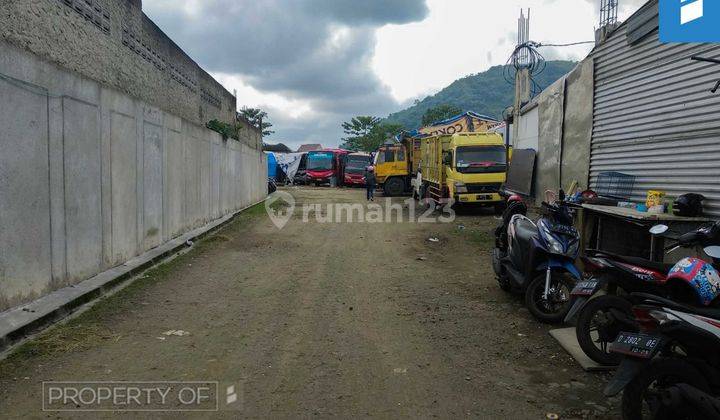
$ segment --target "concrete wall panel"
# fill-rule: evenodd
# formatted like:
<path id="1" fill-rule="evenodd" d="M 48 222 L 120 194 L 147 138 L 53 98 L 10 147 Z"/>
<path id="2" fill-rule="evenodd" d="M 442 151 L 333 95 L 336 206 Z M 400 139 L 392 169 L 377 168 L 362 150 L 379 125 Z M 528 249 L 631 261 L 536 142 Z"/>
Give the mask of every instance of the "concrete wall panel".
<path id="1" fill-rule="evenodd" d="M 539 144 L 536 165 L 535 197 L 538 203 L 544 200 L 544 191 L 549 190 L 557 191 L 560 187 L 560 147 L 561 141 L 564 100 L 563 95 L 564 79 L 561 79 L 546 89 L 539 101 Z"/>
<path id="2" fill-rule="evenodd" d="M 65 97 L 63 101 L 64 128 L 63 132 L 64 146 L 66 241 L 68 276 L 72 279 L 82 279 L 98 272 L 101 266 L 102 252 L 101 175 L 99 111 L 97 106 Z"/>
<path id="3" fill-rule="evenodd" d="M 51 275 L 51 261 L 48 147 L 48 104 L 46 96 L 24 90 L 6 81 L 0 80 L 0 167 L 0 289 L 7 292 L 0 294 L 0 307 L 16 303 L 20 298 L 39 295 L 49 284 Z"/>
<path id="4" fill-rule="evenodd" d="M 199 197 L 199 140 L 195 137 L 191 135 L 185 135 L 185 187 L 186 191 L 185 200 L 186 205 L 185 222 L 186 226 L 190 227 L 194 227 L 198 225 L 198 211 L 200 206 Z"/>
<path id="5" fill-rule="evenodd" d="M 137 254 L 137 190 L 136 186 L 137 176 L 136 158 L 137 152 L 137 140 L 136 121 L 135 117 L 113 112 L 110 117 L 111 147 L 111 194 L 112 208 L 111 212 L 112 228 L 111 234 L 112 242 L 112 255 L 110 259 L 113 264 L 122 263 Z"/>
<path id="6" fill-rule="evenodd" d="M 219 217 L 221 213 L 220 207 L 221 167 L 221 147 L 219 143 L 215 141 L 211 141 L 212 153 L 212 162 L 211 171 L 212 169 L 211 180 L 212 184 L 211 191 L 211 214 L 213 218 Z"/>
<path id="7" fill-rule="evenodd" d="M 588 58 L 579 64 L 577 68 L 568 75 L 564 110 L 565 114 L 564 132 L 562 154 L 562 185 L 567 188 L 572 182 L 577 181 L 581 191 L 589 187 L 589 168 L 593 119 L 594 67 L 592 58 Z"/>
<path id="8" fill-rule="evenodd" d="M 519 120 L 516 125 L 517 127 L 517 136 L 513 142 L 515 148 L 520 149 L 532 149 L 537 151 L 539 147 L 539 108 L 536 107 L 520 115 Z"/>
<path id="9" fill-rule="evenodd" d="M 547 88 L 525 108 L 518 124 L 527 133 L 531 133 L 532 124 L 537 124 L 537 156 L 534 189 L 535 200 L 539 203 L 544 199 L 544 191 L 549 189 L 556 191 L 560 188 L 567 189 L 576 180 L 581 190 L 588 186 L 589 170 L 590 138 L 592 133 L 593 79 L 593 58 L 587 58 L 568 74 Z M 527 140 L 530 136 L 515 139 L 527 145 L 531 144 Z"/>
<path id="10" fill-rule="evenodd" d="M 221 216 L 262 199 L 266 193 L 266 171 L 263 152 L 233 140 L 223 141 L 217 133 L 151 106 L 142 101 L 56 66 L 0 41 L 0 74 L 7 75 L 0 82 L 0 239 L 0 311 L 29 301 L 45 293 L 83 280 Z"/>
<path id="11" fill-rule="evenodd" d="M 167 144 L 167 175 L 166 179 L 167 189 L 166 209 L 165 210 L 168 226 L 169 237 L 175 237 L 183 232 L 183 226 L 185 206 L 185 181 L 184 174 L 186 165 L 184 155 L 185 150 L 182 133 L 168 130 Z"/>
<path id="12" fill-rule="evenodd" d="M 211 141 L 201 140 L 199 143 L 199 156 L 200 174 L 199 178 L 200 186 L 200 214 L 199 221 L 201 225 L 207 223 L 211 218 L 211 198 L 212 194 L 211 175 Z"/>
<path id="13" fill-rule="evenodd" d="M 162 127 L 146 122 L 144 122 L 143 149 L 144 180 L 143 185 L 144 206 L 143 217 L 144 234 L 143 245 L 144 250 L 150 249 L 162 243 L 163 231 L 163 170 Z"/>

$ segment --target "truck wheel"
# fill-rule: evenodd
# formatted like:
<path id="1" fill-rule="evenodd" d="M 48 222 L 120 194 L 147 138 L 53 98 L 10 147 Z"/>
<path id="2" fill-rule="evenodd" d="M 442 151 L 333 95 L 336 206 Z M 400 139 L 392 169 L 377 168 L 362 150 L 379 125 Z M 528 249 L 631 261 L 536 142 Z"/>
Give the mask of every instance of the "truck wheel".
<path id="1" fill-rule="evenodd" d="M 384 187 L 384 194 L 389 197 L 402 195 L 405 189 L 405 186 L 403 180 L 399 178 L 391 178 L 385 182 Z"/>

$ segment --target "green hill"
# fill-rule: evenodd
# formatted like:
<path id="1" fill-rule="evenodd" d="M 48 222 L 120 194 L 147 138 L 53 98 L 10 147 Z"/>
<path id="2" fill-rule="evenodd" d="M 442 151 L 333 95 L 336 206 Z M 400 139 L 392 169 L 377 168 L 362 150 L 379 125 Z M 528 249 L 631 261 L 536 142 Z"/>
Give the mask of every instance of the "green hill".
<path id="1" fill-rule="evenodd" d="M 402 124 L 408 129 L 414 129 L 419 128 L 424 113 L 429 109 L 442 104 L 451 104 L 460 108 L 464 111 L 473 111 L 481 114 L 500 119 L 504 109 L 513 104 L 514 96 L 514 87 L 506 82 L 503 75 L 503 66 L 494 66 L 484 72 L 462 78 L 454 82 L 433 96 L 429 96 L 411 107 L 388 116 L 385 122 Z M 534 78 L 542 90 L 550 85 L 572 69 L 577 63 L 569 61 L 548 61 L 544 72 Z"/>

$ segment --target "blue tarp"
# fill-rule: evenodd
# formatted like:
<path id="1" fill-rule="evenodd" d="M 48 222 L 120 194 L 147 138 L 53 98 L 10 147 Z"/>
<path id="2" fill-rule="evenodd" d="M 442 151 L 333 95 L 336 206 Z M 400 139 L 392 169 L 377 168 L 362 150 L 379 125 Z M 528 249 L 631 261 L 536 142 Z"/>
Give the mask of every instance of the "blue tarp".
<path id="1" fill-rule="evenodd" d="M 267 156 L 268 166 L 268 177 L 274 179 L 276 178 L 277 174 L 277 160 L 273 152 L 266 152 Z"/>

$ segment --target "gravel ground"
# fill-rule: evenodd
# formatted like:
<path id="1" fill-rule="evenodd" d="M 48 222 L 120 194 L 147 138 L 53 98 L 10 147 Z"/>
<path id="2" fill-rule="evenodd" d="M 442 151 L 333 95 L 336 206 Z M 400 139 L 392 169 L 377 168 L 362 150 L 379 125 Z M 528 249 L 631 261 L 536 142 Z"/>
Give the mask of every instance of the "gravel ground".
<path id="1" fill-rule="evenodd" d="M 297 200 L 295 215 L 281 231 L 272 224 L 262 206 L 250 210 L 223 230 L 196 245 L 194 250 L 152 271 L 143 278 L 75 318 L 43 333 L 0 364 L 0 409 L 3 417 L 55 417 L 62 413 L 42 412 L 42 381 L 126 381 L 195 380 L 237 384 L 240 402 L 233 410 L 210 413 L 125 413 L 132 417 L 206 417 L 287 418 L 306 417 L 455 418 L 460 417 L 530 419 L 543 419 L 553 412 L 563 418 L 618 418 L 617 400 L 607 401 L 601 394 L 608 375 L 584 373 L 547 333 L 550 327 L 536 323 L 516 296 L 506 294 L 497 287 L 490 263 L 491 231 L 497 222 L 489 213 L 462 215 L 450 223 L 318 223 L 310 213 L 309 222 L 302 222 L 301 204 L 364 203 L 363 189 L 293 188 L 288 190 Z M 169 330 L 184 330 L 188 335 L 162 335 Z M 118 416 L 106 413 L 92 413 L 87 418 Z"/>

